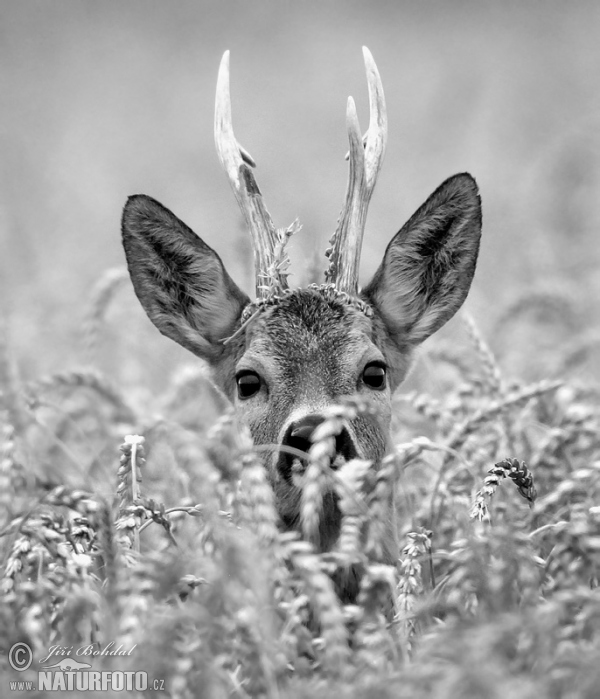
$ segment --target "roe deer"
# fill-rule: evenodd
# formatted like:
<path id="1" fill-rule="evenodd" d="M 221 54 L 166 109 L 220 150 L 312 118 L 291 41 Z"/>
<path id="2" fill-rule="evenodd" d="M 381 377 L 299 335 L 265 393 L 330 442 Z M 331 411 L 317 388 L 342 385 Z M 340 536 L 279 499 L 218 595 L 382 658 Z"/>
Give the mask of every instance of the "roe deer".
<path id="1" fill-rule="evenodd" d="M 414 348 L 449 320 L 464 302 L 474 274 L 481 232 L 481 208 L 477 185 L 469 174 L 458 174 L 445 180 L 392 239 L 373 278 L 361 291 L 358 286 L 359 261 L 367 209 L 383 159 L 387 136 L 387 115 L 380 76 L 369 50 L 363 49 L 370 103 L 370 127 L 362 138 L 352 97 L 348 99 L 349 179 L 345 204 L 329 249 L 325 283 L 292 290 L 287 283 L 285 242 L 298 225 L 276 230 L 264 203 L 253 173 L 254 161 L 236 140 L 232 126 L 229 87 L 229 51 L 223 55 L 216 90 L 215 137 L 217 151 L 252 236 L 256 278 L 256 299 L 251 301 L 229 276 L 218 254 L 164 206 L 146 195 L 129 197 L 122 219 L 123 243 L 135 292 L 149 317 L 159 331 L 211 364 L 216 382 L 234 403 L 239 418 L 247 424 L 257 445 L 280 445 L 263 456 L 283 529 L 300 529 L 301 478 L 297 479 L 300 461 L 285 446 L 308 452 L 313 430 L 323 419 L 323 411 L 346 396 L 358 394 L 373 407 L 378 419 L 360 416 L 347 424 L 336 439 L 332 469 L 355 457 L 379 463 L 388 449 L 392 394 L 405 377 Z M 319 536 L 319 550 L 330 551 L 338 538 L 341 518 L 335 494 L 324 496 Z M 389 543 L 386 558 L 396 557 Z"/>

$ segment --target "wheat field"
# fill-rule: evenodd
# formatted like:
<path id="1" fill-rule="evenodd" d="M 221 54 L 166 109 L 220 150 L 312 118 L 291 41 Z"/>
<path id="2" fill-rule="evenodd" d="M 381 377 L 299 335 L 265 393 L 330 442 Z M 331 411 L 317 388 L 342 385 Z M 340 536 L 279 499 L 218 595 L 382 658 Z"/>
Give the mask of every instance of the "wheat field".
<path id="1" fill-rule="evenodd" d="M 597 699 L 600 693 L 600 407 L 598 347 L 600 140 L 599 47 L 600 13 L 595 4 L 375 3 L 377 14 L 354 2 L 306 5 L 181 3 L 176 11 L 165 3 L 28 2 L 0 4 L 6 30 L 0 75 L 6 99 L 0 227 L 0 696 L 112 696 L 435 699 Z M 278 530 L 273 495 L 256 449 L 202 363 L 158 335 L 136 303 L 119 246 L 119 216 L 126 196 L 141 189 L 164 200 L 220 252 L 232 275 L 249 285 L 248 244 L 213 150 L 211 126 L 215 71 L 223 49 L 231 48 L 235 121 L 261 166 L 257 174 L 276 219 L 286 223 L 300 213 L 308 268 L 330 232 L 344 192 L 344 104 L 350 91 L 365 99 L 359 52 L 364 42 L 377 58 L 387 95 L 392 139 L 369 221 L 363 271 L 373 273 L 389 236 L 436 184 L 453 171 L 470 169 L 480 182 L 484 214 L 482 254 L 467 308 L 424 346 L 404 387 L 393 397 L 393 449 L 380 465 L 354 460 L 332 474 L 319 459 L 341 422 L 369 409 L 356 398 L 331 408 L 307 468 L 303 520 L 316 521 L 322 489 L 333 483 L 344 517 L 336 551 L 319 555 L 307 541 Z M 67 649 L 91 649 L 76 657 L 100 673 L 147 673 L 147 689 L 63 686 L 70 672 L 40 687 L 40 662 L 54 648 L 53 660 L 68 656 Z M 381 564 L 386 498 L 395 493 L 399 547 L 395 566 Z M 337 584 L 351 569 L 362 573 L 359 596 L 349 604 L 338 597 Z M 9 662 L 16 643 L 31 647 L 34 661 L 22 672 Z M 123 655 L 90 652 L 121 647 Z"/>

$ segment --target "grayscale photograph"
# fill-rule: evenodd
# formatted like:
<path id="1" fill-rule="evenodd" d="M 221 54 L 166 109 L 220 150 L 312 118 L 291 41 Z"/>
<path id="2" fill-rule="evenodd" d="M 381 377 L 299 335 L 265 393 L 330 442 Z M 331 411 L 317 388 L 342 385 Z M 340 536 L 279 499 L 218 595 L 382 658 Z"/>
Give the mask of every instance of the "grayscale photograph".
<path id="1" fill-rule="evenodd" d="M 227 699 L 599 699 L 600 687 L 600 4 L 592 0 L 420 0 L 220 0 L 0 0 L 0 697 Z"/>

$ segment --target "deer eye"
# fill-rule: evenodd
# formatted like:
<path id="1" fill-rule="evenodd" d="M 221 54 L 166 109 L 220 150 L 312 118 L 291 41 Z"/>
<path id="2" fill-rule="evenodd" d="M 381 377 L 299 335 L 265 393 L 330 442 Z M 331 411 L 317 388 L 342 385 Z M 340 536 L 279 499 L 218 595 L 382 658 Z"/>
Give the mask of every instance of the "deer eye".
<path id="1" fill-rule="evenodd" d="M 251 397 L 259 391 L 262 383 L 260 377 L 256 372 L 248 370 L 241 371 L 236 375 L 236 379 L 238 394 L 239 399 L 246 399 Z"/>
<path id="2" fill-rule="evenodd" d="M 367 364 L 363 371 L 362 378 L 363 382 L 372 389 L 379 390 L 383 390 L 386 386 L 386 366 L 378 362 L 373 362 L 368 364 Z"/>

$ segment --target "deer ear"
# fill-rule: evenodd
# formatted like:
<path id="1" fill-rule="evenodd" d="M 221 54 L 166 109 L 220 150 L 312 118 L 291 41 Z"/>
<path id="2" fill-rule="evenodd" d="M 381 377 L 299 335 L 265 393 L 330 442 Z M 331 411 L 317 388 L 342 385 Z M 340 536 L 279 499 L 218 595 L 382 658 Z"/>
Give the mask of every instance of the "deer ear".
<path id="1" fill-rule="evenodd" d="M 147 314 L 159 331 L 195 354 L 209 361 L 216 359 L 223 352 L 219 341 L 233 333 L 249 300 L 228 275 L 218 254 L 172 213 L 156 201 L 144 195 L 137 195 L 129 198 L 125 206 L 122 219 L 122 237 L 129 270 L 135 292 Z"/>
<path id="2" fill-rule="evenodd" d="M 395 236 L 388 246 L 381 264 L 370 283 L 363 290 L 362 295 L 380 316 L 392 340 L 399 345 L 420 343 L 447 322 L 462 305 L 468 293 L 475 270 L 481 232 L 481 204 L 475 180 L 467 173 L 456 175 L 445 181 L 416 212 Z"/>

